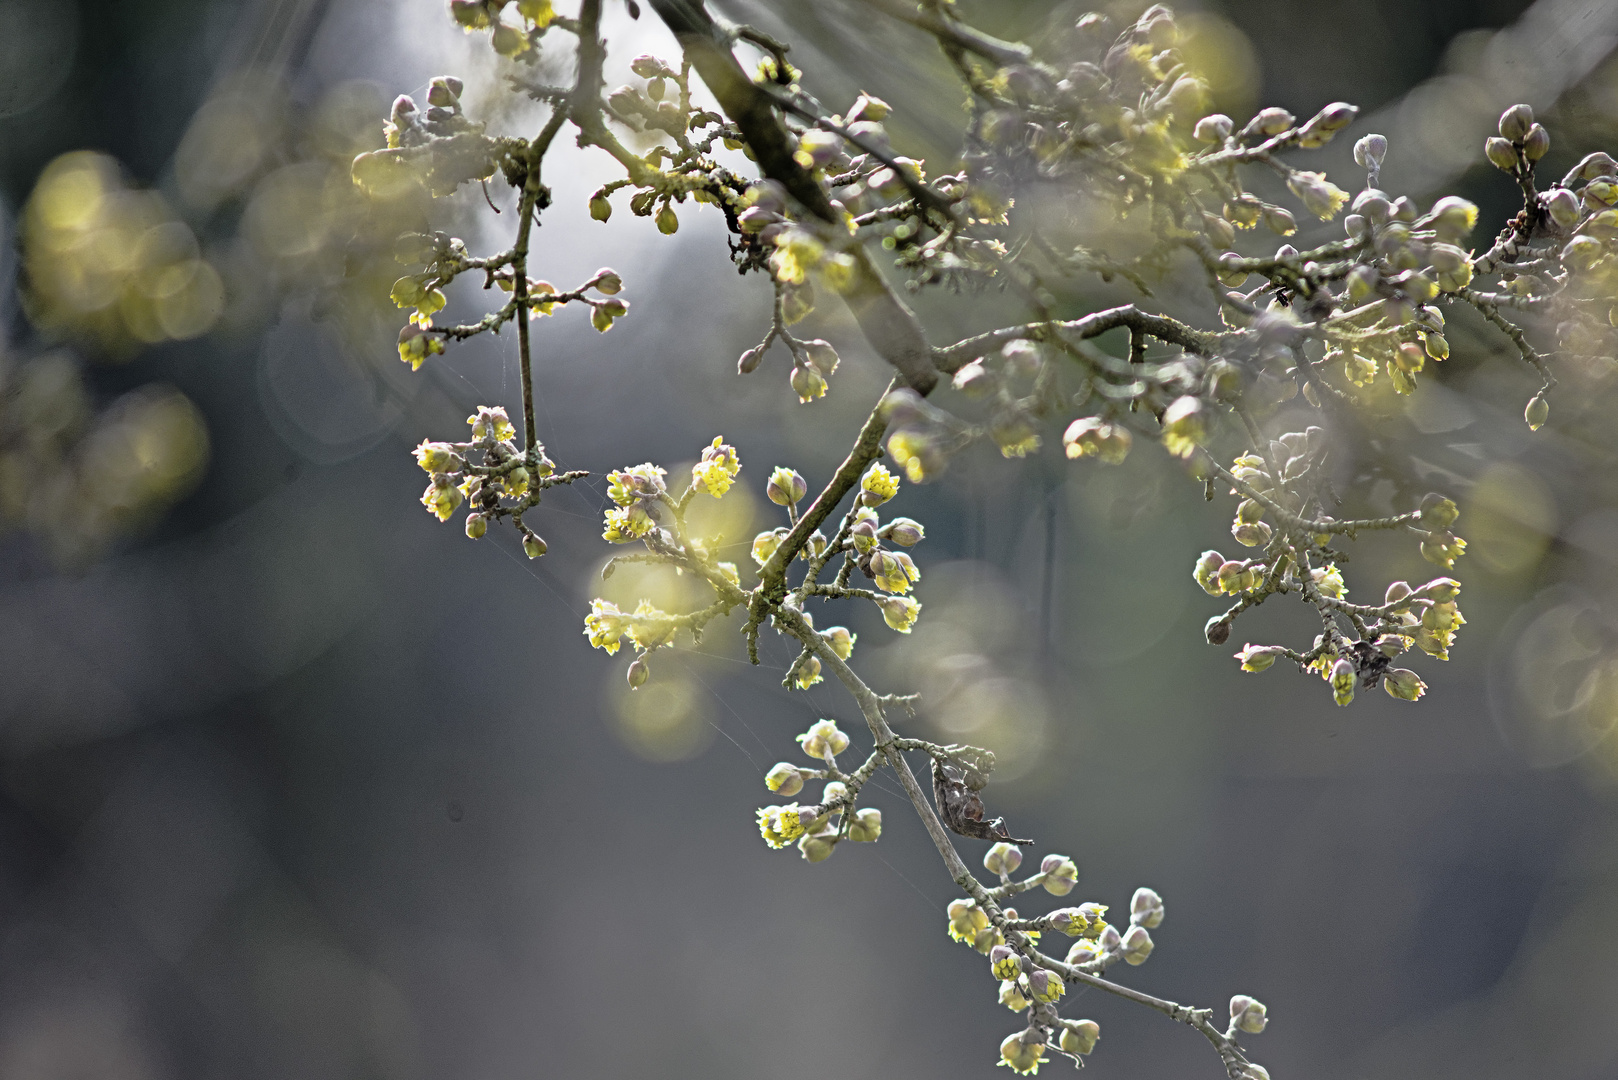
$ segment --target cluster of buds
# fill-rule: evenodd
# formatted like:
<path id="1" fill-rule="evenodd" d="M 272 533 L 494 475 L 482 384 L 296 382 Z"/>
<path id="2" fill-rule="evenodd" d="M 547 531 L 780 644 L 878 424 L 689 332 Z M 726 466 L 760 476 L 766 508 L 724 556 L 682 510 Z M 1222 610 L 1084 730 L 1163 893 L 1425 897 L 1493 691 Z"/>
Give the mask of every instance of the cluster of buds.
<path id="1" fill-rule="evenodd" d="M 1019 920 L 1015 909 L 1003 909 L 997 921 L 972 898 L 953 900 L 947 909 L 949 936 L 988 956 L 991 974 L 998 981 L 998 1000 L 1010 1010 L 1028 1013 L 1028 1028 L 1007 1038 L 1001 1045 L 1001 1062 L 1019 1073 L 1034 1073 L 1052 1041 L 1062 1053 L 1075 1057 L 1093 1052 L 1100 1028 L 1091 1020 L 1067 1020 L 1058 1015 L 1056 1005 L 1067 989 L 1063 976 L 1031 948 L 1046 930 L 1076 938 L 1063 962 L 1097 975 L 1119 960 L 1135 966 L 1145 962 L 1155 947 L 1148 931 L 1162 925 L 1164 902 L 1153 889 L 1141 887 L 1131 899 L 1129 928 L 1122 933 L 1105 920 L 1106 906 L 1095 902 L 1057 909 L 1033 920 Z M 1045 857 L 1037 873 L 1015 884 L 1010 877 L 1023 863 L 1020 847 L 1003 841 L 992 846 L 984 857 L 984 866 L 1003 882 L 994 895 L 1025 891 L 1039 885 L 1058 897 L 1071 891 L 1077 872 L 1072 860 L 1058 854 Z M 1013 926 L 1031 944 L 1026 948 L 1009 944 L 1001 926 Z"/>
<path id="2" fill-rule="evenodd" d="M 771 848 L 780 848 L 795 842 L 805 860 L 816 863 L 830 857 L 839 841 L 873 842 L 879 839 L 882 828 L 882 811 L 873 807 L 855 808 L 855 802 L 868 770 L 861 769 L 852 777 L 840 773 L 835 758 L 849 747 L 849 739 L 832 720 L 821 719 L 796 738 L 806 755 L 826 766 L 822 769 L 806 769 L 787 762 L 779 762 L 765 775 L 765 785 L 771 792 L 790 797 L 802 791 L 806 780 L 833 778 L 824 786 L 819 804 L 807 807 L 794 804 L 762 807 L 756 814 L 761 835 Z"/>
<path id="3" fill-rule="evenodd" d="M 1391 663 L 1411 647 L 1445 660 L 1456 629 L 1465 622 L 1454 602 L 1460 585 L 1449 578 L 1438 578 L 1415 590 L 1403 581 L 1390 584 L 1380 606 L 1349 605 L 1347 586 L 1330 547 L 1337 532 L 1353 530 L 1327 521 L 1310 522 L 1300 514 L 1311 504 L 1323 506 L 1318 490 L 1305 485 L 1328 450 L 1322 429 L 1315 427 L 1283 435 L 1259 452 L 1237 456 L 1227 474 L 1235 484 L 1229 492 L 1239 500 L 1230 532 L 1244 546 L 1263 549 L 1256 559 L 1229 559 L 1217 550 L 1204 551 L 1193 567 L 1193 579 L 1210 596 L 1241 596 L 1239 605 L 1209 620 L 1205 633 L 1210 644 L 1223 644 L 1229 637 L 1234 618 L 1245 608 L 1279 592 L 1299 591 L 1329 623 L 1308 652 L 1296 652 L 1283 646 L 1246 644 L 1235 656 L 1244 671 L 1260 673 L 1284 657 L 1321 674 L 1339 705 L 1350 704 L 1357 688 L 1381 684 L 1392 697 L 1414 701 L 1424 694 L 1427 685 L 1413 672 Z M 1354 528 L 1406 528 L 1419 538 L 1421 552 L 1428 560 L 1448 570 L 1466 545 L 1450 531 L 1460 512 L 1452 500 L 1432 492 L 1410 514 L 1351 523 Z M 1335 626 L 1338 615 L 1352 616 L 1358 639 L 1350 640 Z M 1264 519 L 1274 508 L 1279 519 L 1273 526 Z"/>
<path id="4" fill-rule="evenodd" d="M 539 492 L 555 475 L 555 465 L 538 445 L 526 456 L 515 446 L 515 430 L 504 408 L 483 406 L 468 418 L 472 437 L 468 442 L 423 441 L 413 452 L 418 463 L 431 479 L 421 498 L 422 504 L 441 521 L 447 521 L 464 501 L 470 507 L 464 528 L 469 539 L 482 538 L 492 517 L 512 516 L 518 525 L 526 554 L 531 558 L 545 554 L 546 542 L 521 523 L 521 514 L 539 502 Z"/>

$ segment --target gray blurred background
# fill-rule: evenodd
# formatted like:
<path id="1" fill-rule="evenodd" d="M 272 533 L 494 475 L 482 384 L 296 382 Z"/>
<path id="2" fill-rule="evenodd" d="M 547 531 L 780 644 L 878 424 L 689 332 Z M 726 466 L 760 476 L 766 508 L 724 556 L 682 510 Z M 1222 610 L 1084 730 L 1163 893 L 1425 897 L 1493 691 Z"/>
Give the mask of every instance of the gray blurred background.
<path id="1" fill-rule="evenodd" d="M 632 314 L 602 338 L 574 311 L 536 326 L 541 436 L 558 462 L 598 478 L 551 496 L 534 516 L 551 554 L 529 563 L 505 532 L 474 543 L 422 512 L 411 445 L 458 434 L 471 406 L 518 403 L 510 339 L 461 345 L 412 376 L 391 357 L 399 314 L 339 333 L 289 269 L 204 338 L 158 345 L 121 364 L 70 341 L 100 399 L 157 379 L 179 386 L 202 410 L 213 454 L 196 492 L 95 563 L 65 573 L 24 530 L 0 537 L 0 1077 L 19 1080 L 992 1076 L 998 1040 L 1017 1028 L 981 958 L 944 937 L 952 886 L 890 777 L 873 794 L 887 831 L 817 866 L 764 847 L 752 822 L 766 771 L 817 716 L 835 717 L 867 747 L 849 700 L 831 684 L 788 695 L 778 685 L 793 652 L 766 637 L 760 669 L 745 664 L 732 618 L 696 648 L 658 654 L 651 685 L 630 698 L 619 659 L 589 650 L 580 627 L 591 595 L 672 597 L 678 585 L 629 574 L 599 584 L 604 472 L 650 459 L 677 469 L 717 433 L 738 447 L 745 466 L 721 527 L 738 542 L 776 523 L 759 493 L 776 463 L 824 483 L 886 377 L 832 305 L 805 324 L 846 357 L 825 401 L 797 406 L 779 353 L 744 380 L 734 360 L 766 327 L 768 284 L 730 272 L 716 213 L 686 209 L 673 239 L 622 212 L 604 227 L 584 218 L 581 201 L 613 170 L 566 145 L 546 165 L 559 204 L 536 234 L 537 273 L 566 286 L 609 264 L 626 277 Z M 1455 317 L 1452 358 L 1392 431 L 1423 477 L 1461 501 L 1465 626 L 1450 664 L 1418 663 L 1432 691 L 1415 706 L 1372 693 L 1339 710 L 1322 684 L 1281 669 L 1245 676 L 1199 629 L 1220 608 L 1189 581 L 1196 553 L 1228 542 L 1228 513 L 1146 446 L 1113 471 L 1043 453 L 1018 464 L 976 447 L 939 484 L 905 488 L 892 509 L 924 521 L 921 628 L 902 640 L 861 609 L 817 616 L 860 632 L 856 660 L 881 689 L 927 695 L 906 733 L 990 745 L 1004 764 L 987 796 L 1018 832 L 1080 863 L 1079 899 L 1122 905 L 1141 883 L 1162 892 L 1169 910 L 1150 963 L 1116 977 L 1151 993 L 1217 1009 L 1236 991 L 1264 999 L 1273 1022 L 1248 1048 L 1277 1078 L 1618 1076 L 1618 736 L 1618 498 L 1607 371 L 1580 372 L 1535 436 L 1519 420 L 1532 384 L 1481 326 Z M 296 165 L 292 150 L 266 150 L 224 180 L 181 152 L 206 102 L 233 101 L 292 118 L 350 102 L 373 146 L 388 99 L 446 71 L 466 77 L 471 111 L 527 132 L 534 113 L 496 103 L 496 68 L 433 0 L 128 0 L 108 5 L 0 2 L 0 229 L 6 236 L 5 351 L 20 359 L 50 348 L 17 306 L 14 246 L 19 209 L 48 161 L 80 147 L 110 152 L 136 185 L 160 188 L 238 285 L 275 259 L 275 245 L 247 227 Z M 1514 209 L 1512 184 L 1473 158 L 1500 107 L 1528 99 L 1553 131 L 1552 173 L 1618 135 L 1618 6 L 1607 0 L 1315 4 L 1254 0 L 1194 5 L 1230 60 L 1223 108 L 1281 104 L 1303 114 L 1345 98 L 1393 142 L 1385 183 L 1424 199 L 1455 190 L 1484 206 L 1482 234 Z M 854 3 L 759 3 L 723 7 L 791 40 L 809 87 L 839 109 L 862 87 L 893 102 L 899 149 L 948 164 L 961 95 L 926 42 Z M 1096 1076 L 1219 1076 L 1205 1041 L 1158 1015 L 1092 991 L 1063 1010 L 1101 1023 Z M 513 199 L 498 182 L 493 216 L 474 187 L 438 209 L 475 248 L 503 247 Z M 1350 584 L 1433 576 L 1407 539 L 1358 544 Z M 1004 36 L 1027 36 L 1083 7 L 987 2 L 962 7 Z M 918 300 L 938 341 L 1018 314 L 1002 299 L 975 310 L 945 295 Z M 642 50 L 674 55 L 660 28 L 610 4 L 611 80 Z M 1231 644 L 1312 634 L 1308 613 L 1279 601 L 1239 624 Z M 1097 289 L 1060 298 L 1076 314 L 1126 295 Z M 452 296 L 452 315 L 484 302 L 471 288 Z"/>

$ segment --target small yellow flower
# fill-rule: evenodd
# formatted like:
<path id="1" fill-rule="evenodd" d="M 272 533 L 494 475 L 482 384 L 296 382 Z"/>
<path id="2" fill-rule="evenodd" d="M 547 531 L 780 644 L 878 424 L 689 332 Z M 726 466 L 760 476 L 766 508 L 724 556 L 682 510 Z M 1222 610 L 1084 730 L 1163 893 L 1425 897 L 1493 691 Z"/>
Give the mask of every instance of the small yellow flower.
<path id="1" fill-rule="evenodd" d="M 1065 983 L 1059 975 L 1041 968 L 1029 975 L 1029 985 L 1035 1000 L 1048 1003 L 1058 1000 L 1065 992 Z"/>
<path id="2" fill-rule="evenodd" d="M 871 466 L 862 479 L 861 485 L 864 496 L 862 500 L 866 506 L 880 505 L 892 499 L 898 492 L 898 480 L 884 465 L 878 463 Z"/>
<path id="3" fill-rule="evenodd" d="M 1001 1060 L 1000 1064 L 1010 1067 L 1013 1071 L 1024 1075 L 1037 1073 L 1039 1065 L 1048 1061 L 1043 1055 L 1046 1046 L 1043 1041 L 1023 1041 L 1034 1038 L 1034 1032 L 1030 1030 L 1008 1036 L 1000 1046 Z"/>
<path id="4" fill-rule="evenodd" d="M 701 460 L 693 468 L 693 486 L 698 490 L 704 491 L 716 498 L 722 497 L 730 488 L 741 467 L 735 447 L 723 443 L 722 436 L 716 436 L 712 443 L 703 450 Z"/>
<path id="5" fill-rule="evenodd" d="M 421 499 L 422 504 L 442 522 L 446 522 L 463 500 L 463 495 L 459 488 L 450 482 L 448 477 L 443 474 L 435 474 L 433 480 L 427 487 Z"/>
<path id="6" fill-rule="evenodd" d="M 605 511 L 603 538 L 612 543 L 628 543 L 645 536 L 655 526 L 648 512 L 640 505 L 616 508 Z"/>
<path id="7" fill-rule="evenodd" d="M 782 528 L 761 533 L 756 536 L 751 546 L 751 556 L 758 566 L 763 567 L 779 547 L 788 534 L 788 530 Z"/>
<path id="8" fill-rule="evenodd" d="M 466 419 L 471 428 L 474 440 L 481 440 L 489 436 L 496 442 L 501 442 L 515 438 L 515 429 L 504 407 L 480 407 L 476 413 Z"/>
<path id="9" fill-rule="evenodd" d="M 628 617 L 612 602 L 596 597 L 592 602 L 592 610 L 585 620 L 585 632 L 592 647 L 604 649 L 609 655 L 616 653 L 620 647 L 621 639 L 629 624 Z"/>
<path id="10" fill-rule="evenodd" d="M 999 1002 L 1014 1011 L 1021 1011 L 1029 1007 L 1031 1003 L 1022 993 L 1019 985 L 1016 981 L 1008 980 L 1001 983 L 999 993 Z"/>
<path id="11" fill-rule="evenodd" d="M 414 451 L 418 464 L 428 473 L 448 473 L 457 471 L 466 463 L 449 443 L 428 441 L 424 440 Z"/>
<path id="12" fill-rule="evenodd" d="M 911 597 L 905 596 L 884 596 L 877 601 L 885 621 L 889 627 L 901 633 L 911 633 L 922 605 Z"/>
<path id="13" fill-rule="evenodd" d="M 878 550 L 871 556 L 870 565 L 875 585 L 886 592 L 903 594 L 909 592 L 913 582 L 919 580 L 919 570 L 909 556 L 902 552 L 894 553 Z"/>
<path id="14" fill-rule="evenodd" d="M 609 472 L 608 477 L 609 483 L 608 496 L 617 506 L 624 507 L 639 499 L 661 495 L 667 490 L 664 481 L 667 471 L 648 462 L 631 468 Z"/>
<path id="15" fill-rule="evenodd" d="M 838 626 L 829 628 L 820 632 L 839 659 L 847 660 L 851 657 L 857 638 L 857 634 L 852 633 L 845 627 Z"/>

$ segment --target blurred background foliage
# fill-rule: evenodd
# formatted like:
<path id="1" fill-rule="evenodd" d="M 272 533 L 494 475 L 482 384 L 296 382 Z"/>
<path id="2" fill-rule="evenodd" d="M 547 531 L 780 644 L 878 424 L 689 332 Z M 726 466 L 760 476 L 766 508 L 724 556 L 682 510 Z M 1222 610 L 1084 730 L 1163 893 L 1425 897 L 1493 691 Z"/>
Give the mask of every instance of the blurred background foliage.
<path id="1" fill-rule="evenodd" d="M 509 242 L 475 187 L 434 206 L 410 189 L 361 200 L 346 178 L 350 158 L 379 144 L 386 102 L 444 72 L 463 76 L 471 115 L 529 132 L 535 111 L 501 95 L 494 58 L 455 31 L 438 0 L 126 0 L 110 5 L 0 0 L 0 523 L 0 1075 L 10 1078 L 370 1077 L 988 1075 L 1007 1022 L 977 955 L 946 944 L 943 908 L 954 893 L 895 791 L 882 844 L 813 867 L 762 846 L 751 823 L 764 771 L 815 716 L 855 718 L 834 686 L 786 696 L 777 685 L 792 653 L 770 640 L 754 670 L 722 623 L 633 695 L 578 631 L 601 562 L 601 486 L 557 491 L 538 513 L 552 553 L 531 564 L 503 537 L 474 544 L 420 512 L 411 444 L 455 430 L 474 404 L 518 404 L 509 340 L 455 347 L 413 376 L 394 358 L 391 237 L 432 220 L 486 251 Z M 1228 512 L 1148 451 L 1117 469 L 1072 466 L 1049 449 L 1021 464 L 976 452 L 894 506 L 927 524 L 920 628 L 902 640 L 852 616 L 877 684 L 926 695 L 910 732 L 987 744 L 1003 756 L 994 802 L 1020 830 L 1079 860 L 1081 898 L 1117 904 L 1144 882 L 1171 908 L 1141 988 L 1215 1008 L 1233 991 L 1262 997 L 1274 1021 L 1254 1049 L 1277 1077 L 1613 1076 L 1618 944 L 1618 502 L 1610 363 L 1567 372 L 1548 427 L 1531 435 L 1518 417 L 1532 383 L 1485 327 L 1456 316 L 1439 378 L 1390 413 L 1368 451 L 1412 455 L 1420 481 L 1461 501 L 1468 627 L 1417 706 L 1370 696 L 1341 711 L 1307 678 L 1244 675 L 1199 632 L 1214 607 L 1188 580 L 1195 553 L 1224 539 Z M 777 462 L 823 480 L 886 378 L 847 319 L 829 306 L 810 321 L 847 359 L 829 398 L 798 407 L 778 362 L 738 379 L 734 359 L 766 326 L 768 287 L 728 272 L 717 213 L 691 212 L 674 239 L 627 215 L 591 223 L 583 202 L 613 169 L 566 147 L 546 170 L 559 202 L 536 235 L 537 275 L 568 283 L 610 264 L 625 276 L 635 313 L 603 339 L 571 311 L 538 325 L 541 436 L 563 469 L 688 463 L 715 433 L 738 445 L 754 495 Z M 1549 173 L 1618 141 L 1618 10 L 1604 0 L 1393 2 L 1180 4 L 1220 109 L 1280 104 L 1302 115 L 1344 98 L 1392 141 L 1384 186 L 1422 198 L 1461 193 L 1485 208 L 1478 238 L 1515 210 L 1515 190 L 1477 151 L 1502 106 L 1527 99 L 1553 133 Z M 720 6 L 791 41 L 808 86 L 836 108 L 863 88 L 892 102 L 898 148 L 944 166 L 957 149 L 960 91 L 922 39 L 850 0 L 798 5 L 757 0 Z M 1118 1078 L 1207 1073 L 1199 1038 L 1125 1002 L 1094 1001 L 1104 1038 L 1090 1065 Z M 961 0 L 964 13 L 1005 37 L 1056 38 L 1082 6 Z M 1008 301 L 917 298 L 938 338 L 1018 314 Z M 659 27 L 610 6 L 611 81 L 637 52 L 674 52 Z M 1383 537 L 1356 545 L 1366 575 L 1426 578 L 1412 545 Z M 682 583 L 622 569 L 603 594 L 672 606 Z M 1122 288 L 1083 281 L 1058 301 L 1074 314 L 1128 297 Z M 727 535 L 767 526 L 764 501 L 730 497 Z M 1295 634 L 1306 613 L 1265 608 L 1257 617 Z M 479 310 L 469 291 L 451 296 L 451 315 Z"/>

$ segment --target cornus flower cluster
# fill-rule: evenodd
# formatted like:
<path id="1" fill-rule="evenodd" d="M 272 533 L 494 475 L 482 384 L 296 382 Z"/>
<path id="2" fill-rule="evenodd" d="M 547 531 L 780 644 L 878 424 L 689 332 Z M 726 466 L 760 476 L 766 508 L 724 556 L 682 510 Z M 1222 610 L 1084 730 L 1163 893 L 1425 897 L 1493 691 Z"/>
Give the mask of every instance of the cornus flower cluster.
<path id="1" fill-rule="evenodd" d="M 1056 437 L 1076 468 L 1106 467 L 1157 447 L 1211 498 L 1229 491 L 1236 557 L 1208 550 L 1194 564 L 1195 583 L 1232 604 L 1206 624 L 1207 641 L 1225 645 L 1237 616 L 1279 594 L 1292 594 L 1317 612 L 1321 631 L 1305 646 L 1247 644 L 1236 657 L 1252 673 L 1285 659 L 1322 677 L 1340 705 L 1368 686 L 1414 701 L 1428 686 L 1398 660 L 1411 651 L 1444 660 L 1462 622 L 1455 578 L 1381 584 L 1381 603 L 1350 602 L 1346 544 L 1368 530 L 1402 530 L 1445 575 L 1465 551 L 1452 499 L 1415 487 L 1406 464 L 1383 452 L 1366 467 L 1357 444 L 1450 356 L 1447 319 L 1473 319 L 1508 346 L 1535 382 L 1525 419 L 1544 426 L 1558 367 L 1577 372 L 1612 352 L 1618 273 L 1618 165 L 1598 152 L 1544 190 L 1536 171 L 1550 138 L 1525 105 L 1508 110 L 1483 152 L 1521 191 L 1523 209 L 1483 246 L 1474 204 L 1450 195 L 1425 204 L 1381 187 L 1389 140 L 1371 133 L 1357 139 L 1351 183 L 1303 166 L 1308 155 L 1350 127 L 1356 107 L 1336 102 L 1303 119 L 1272 106 L 1242 119 L 1213 112 L 1195 38 L 1160 4 L 1122 27 L 1092 13 L 1044 36 L 1037 48 L 991 36 L 942 3 L 872 0 L 872 6 L 939 46 L 966 93 L 959 153 L 940 165 L 904 154 L 886 127 L 894 108 L 867 93 L 830 107 L 814 95 L 784 44 L 753 28 L 719 23 L 699 0 L 647 0 L 681 54 L 626 58 L 626 83 L 607 93 L 602 0 L 580 0 L 576 15 L 543 0 L 454 0 L 453 23 L 488 40 L 510 88 L 547 107 L 537 134 L 496 135 L 467 113 L 459 78 L 433 79 L 425 107 L 400 97 L 383 125 L 384 145 L 354 159 L 355 183 L 377 196 L 413 185 L 436 195 L 501 177 L 518 197 L 512 247 L 483 256 L 441 231 L 401 237 L 392 301 L 409 312 L 398 354 L 415 369 L 461 340 L 515 326 L 523 405 L 520 425 L 498 407 L 478 409 L 467 442 L 423 442 L 416 456 L 431 478 L 422 502 L 443 521 L 466 503 L 469 537 L 508 517 L 532 557 L 545 545 L 523 520 L 546 488 L 586 474 L 558 471 L 538 440 L 533 403 L 531 323 L 571 304 L 603 332 L 628 311 L 622 278 L 607 268 L 566 292 L 530 272 L 532 226 L 554 208 L 542 167 L 563 131 L 622 168 L 576 210 L 604 223 L 622 206 L 670 235 L 698 205 L 723 218 L 730 267 L 768 280 L 767 330 L 737 363 L 744 376 L 785 355 L 789 393 L 807 407 L 834 391 L 838 347 L 791 329 L 827 300 L 843 306 L 894 378 L 821 488 L 787 465 L 760 479 L 786 521 L 752 537 L 749 560 L 720 560 L 727 539 L 693 525 L 692 500 L 724 498 L 745 482 L 741 450 L 716 436 L 685 477 L 650 462 L 609 472 L 603 540 L 631 549 L 609 561 L 663 564 L 706 586 L 709 602 L 680 612 L 593 600 L 584 634 L 609 655 L 630 643 L 629 686 L 648 682 L 652 654 L 736 611 L 752 662 L 765 628 L 797 644 L 782 684 L 791 691 L 834 678 L 850 693 L 871 741 L 851 768 L 856 736 L 823 718 L 797 738 L 799 759 L 774 765 L 764 783 L 782 802 L 757 809 L 762 840 L 819 863 L 845 841 L 878 841 L 882 812 L 859 801 L 876 772 L 891 769 L 964 897 L 948 905 L 948 934 L 987 957 L 1002 1002 L 1026 1020 L 999 1048 L 1002 1064 L 1030 1074 L 1053 1053 L 1077 1060 L 1095 1049 L 1099 1025 L 1059 1015 L 1063 994 L 1078 983 L 1157 1010 L 1207 1037 L 1230 1080 L 1267 1080 L 1238 1041 L 1265 1028 L 1266 1008 L 1243 994 L 1230 1000 L 1231 1021 L 1122 986 L 1115 966 L 1145 962 L 1165 908 L 1152 889 L 1136 890 L 1123 927 L 1092 901 L 1025 918 L 1003 902 L 1036 886 L 1059 898 L 1075 889 L 1077 864 L 1056 854 L 1019 880 L 1023 844 L 985 804 L 993 754 L 898 736 L 888 716 L 915 696 L 877 693 L 851 666 L 858 640 L 846 626 L 817 626 L 817 602 L 872 603 L 892 632 L 910 633 L 920 617 L 922 523 L 883 512 L 907 484 L 937 479 L 962 449 L 980 440 L 1019 460 Z M 938 285 L 1021 305 L 1017 322 L 984 314 L 980 332 L 949 344 L 933 341 L 903 294 Z M 1068 318 L 1091 274 L 1153 296 L 1156 282 L 1182 278 L 1202 304 L 1172 316 L 1129 304 Z M 451 284 L 473 272 L 497 301 L 480 320 L 441 326 Z M 1391 505 L 1339 497 L 1349 461 L 1394 491 Z M 960 857 L 955 837 L 988 842 L 985 885 Z M 543 83 L 541 58 L 571 59 L 571 85 Z M 1061 960 L 1037 947 L 1058 934 L 1073 939 Z M 1304 245 L 1302 222 L 1342 233 Z M 931 799 L 906 755 L 927 759 Z"/>

